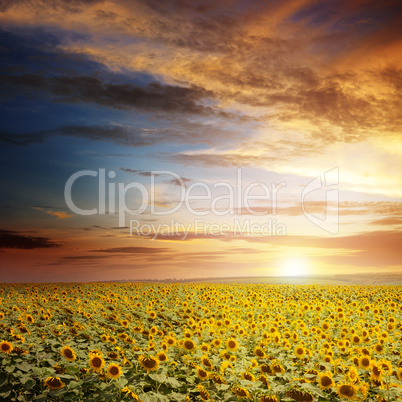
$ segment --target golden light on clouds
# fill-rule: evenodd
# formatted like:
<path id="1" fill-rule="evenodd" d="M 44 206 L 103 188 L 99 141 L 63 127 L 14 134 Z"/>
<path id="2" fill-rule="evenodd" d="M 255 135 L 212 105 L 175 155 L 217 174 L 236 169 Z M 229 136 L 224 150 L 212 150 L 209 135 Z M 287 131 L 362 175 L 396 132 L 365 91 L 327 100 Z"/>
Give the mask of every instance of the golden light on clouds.
<path id="1" fill-rule="evenodd" d="M 18 266 L 17 250 L 23 250 L 25 265 L 28 253 L 36 253 L 35 270 L 57 278 L 57 267 L 71 266 L 78 280 L 96 275 L 100 278 L 199 276 L 275 272 L 281 269 L 288 275 L 343 271 L 400 270 L 402 258 L 399 245 L 402 221 L 402 119 L 401 108 L 402 70 L 400 56 L 402 52 L 401 9 L 398 1 L 377 2 L 372 0 L 323 2 L 315 1 L 148 1 L 56 0 L 49 2 L 15 0 L 0 3 L 3 66 L 0 77 L 5 108 L 1 115 L 1 141 L 8 148 L 3 162 L 7 176 L 1 195 L 4 226 L 1 230 L 0 251 Z M 262 225 L 273 219 L 286 226 L 286 236 L 196 235 L 193 228 L 196 217 L 183 207 L 172 214 L 171 219 L 192 227 L 188 236 L 130 235 L 128 219 L 120 226 L 118 200 L 108 213 L 82 217 L 70 211 L 63 197 L 64 182 L 77 171 L 87 170 L 115 172 L 104 186 L 140 182 L 149 192 L 152 171 L 172 171 L 184 178 L 185 189 L 200 181 L 211 187 L 222 180 L 232 185 L 235 193 L 253 182 L 286 183 L 279 195 L 277 215 L 268 210 L 256 217 L 242 208 L 226 215 L 213 214 L 206 201 L 194 201 L 195 211 L 207 211 L 206 222 L 235 227 L 235 219 Z M 330 232 L 309 220 L 303 209 L 303 189 L 316 178 L 335 168 L 339 171 L 337 206 L 327 204 L 324 186 L 305 202 L 312 214 L 339 216 L 339 231 Z M 154 206 L 166 211 L 179 201 L 178 182 L 162 174 L 156 177 Z M 98 182 L 87 177 L 74 186 L 75 202 L 88 208 L 97 207 Z M 151 213 L 151 201 L 139 219 L 143 225 L 164 225 L 169 220 Z M 131 207 L 140 201 L 139 193 L 126 194 Z M 257 200 L 253 205 L 260 212 L 271 205 Z M 244 183 L 235 183 L 238 168 L 244 172 Z M 38 257 L 41 250 L 49 253 L 49 259 Z M 213 192 L 213 197 L 223 196 L 224 189 Z"/>

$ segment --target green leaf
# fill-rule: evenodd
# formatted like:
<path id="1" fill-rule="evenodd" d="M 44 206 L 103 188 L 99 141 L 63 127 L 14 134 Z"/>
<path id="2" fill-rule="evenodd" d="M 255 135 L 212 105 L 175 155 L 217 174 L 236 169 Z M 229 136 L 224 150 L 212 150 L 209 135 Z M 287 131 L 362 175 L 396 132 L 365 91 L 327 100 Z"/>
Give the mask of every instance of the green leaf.
<path id="1" fill-rule="evenodd" d="M 0 397 L 5 399 L 3 400 L 5 400 L 7 399 L 11 392 L 11 390 L 7 391 L 3 393 L 0 393 Z"/>
<path id="2" fill-rule="evenodd" d="M 173 377 L 170 377 L 166 379 L 166 382 L 174 388 L 178 388 L 182 385 L 178 380 Z"/>
<path id="3" fill-rule="evenodd" d="M 33 367 L 32 369 L 32 373 L 36 376 L 40 376 L 42 375 L 42 371 L 41 369 L 37 367 Z"/>
<path id="4" fill-rule="evenodd" d="M 159 383 L 162 383 L 166 381 L 166 376 L 161 374 L 149 374 L 148 376 L 153 380 Z"/>
<path id="5" fill-rule="evenodd" d="M 17 364 L 16 365 L 15 367 L 20 370 L 24 372 L 28 372 L 31 371 L 32 367 L 29 363 L 25 362 Z"/>
<path id="6" fill-rule="evenodd" d="M 4 368 L 4 369 L 7 373 L 11 373 L 14 372 L 15 368 L 15 366 L 11 365 Z"/>
<path id="7" fill-rule="evenodd" d="M 8 376 L 6 373 L 0 373 L 0 386 L 7 380 Z"/>
<path id="8" fill-rule="evenodd" d="M 36 381 L 32 379 L 29 379 L 25 382 L 24 387 L 27 391 L 28 390 L 32 388 L 36 385 Z"/>

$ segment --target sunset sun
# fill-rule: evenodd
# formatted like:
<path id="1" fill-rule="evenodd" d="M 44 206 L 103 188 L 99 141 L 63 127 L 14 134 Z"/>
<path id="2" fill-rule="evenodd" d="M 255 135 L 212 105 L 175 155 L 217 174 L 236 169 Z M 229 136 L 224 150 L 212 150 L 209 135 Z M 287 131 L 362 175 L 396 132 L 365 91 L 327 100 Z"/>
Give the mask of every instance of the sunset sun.
<path id="1" fill-rule="evenodd" d="M 284 276 L 297 276 L 306 275 L 309 273 L 307 267 L 306 263 L 302 258 L 296 257 L 291 257 L 293 258 L 286 259 L 283 264 L 282 266 L 281 275 Z"/>

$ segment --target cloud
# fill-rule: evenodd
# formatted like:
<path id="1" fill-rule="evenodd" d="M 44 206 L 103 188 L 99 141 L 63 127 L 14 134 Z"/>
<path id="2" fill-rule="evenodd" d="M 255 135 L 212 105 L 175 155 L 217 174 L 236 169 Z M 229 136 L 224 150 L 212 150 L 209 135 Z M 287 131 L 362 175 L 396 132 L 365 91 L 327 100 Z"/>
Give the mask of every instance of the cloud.
<path id="1" fill-rule="evenodd" d="M 230 114 L 222 112 L 209 106 L 204 106 L 200 101 L 213 98 L 213 93 L 193 84 L 188 87 L 165 85 L 155 82 L 142 87 L 128 83 L 117 84 L 105 82 L 98 78 L 87 76 L 68 77 L 70 76 L 47 77 L 33 74 L 22 74 L 20 75 L 0 75 L 0 83 L 7 87 L 20 87 L 31 92 L 32 95 L 41 93 L 50 95 L 59 102 L 76 103 L 88 102 L 118 109 L 138 108 L 148 111 L 159 111 L 169 113 L 179 113 L 229 117 Z"/>
<path id="2" fill-rule="evenodd" d="M 4 230 L 0 230 L 0 249 L 30 249 L 51 248 L 61 247 L 61 243 L 57 243 L 48 238 L 44 237 L 39 237 L 29 236 L 13 231 Z"/>
<path id="3" fill-rule="evenodd" d="M 376 220 L 372 221 L 371 224 L 374 225 L 394 226 L 398 226 L 402 225 L 402 216 L 398 216 L 400 217 L 389 217 Z"/>
<path id="4" fill-rule="evenodd" d="M 31 207 L 34 209 L 42 211 L 47 214 L 51 216 L 54 216 L 59 219 L 67 219 L 72 217 L 74 215 L 70 214 L 69 214 L 65 211 L 58 211 L 51 209 L 46 209 L 52 207 Z"/>
<path id="5" fill-rule="evenodd" d="M 158 173 L 155 171 L 145 171 L 136 169 L 126 168 L 120 168 L 120 170 L 125 172 L 134 174 L 146 177 L 170 177 L 172 176 L 168 173 Z M 181 181 L 177 178 L 174 177 L 174 178 L 167 180 L 164 181 L 165 183 L 174 185 L 179 187 L 183 184 L 191 182 L 192 180 L 188 178 L 184 177 L 180 177 Z"/>
<path id="6" fill-rule="evenodd" d="M 64 211 L 57 211 L 47 210 L 46 213 L 52 216 L 54 216 L 58 218 L 59 219 L 67 219 L 73 216 L 74 215 L 69 214 Z"/>
<path id="7" fill-rule="evenodd" d="M 134 254 L 148 254 L 163 253 L 171 251 L 171 250 L 167 248 L 145 247 L 113 247 L 115 248 L 99 249 L 90 250 L 91 252 L 112 253 Z"/>

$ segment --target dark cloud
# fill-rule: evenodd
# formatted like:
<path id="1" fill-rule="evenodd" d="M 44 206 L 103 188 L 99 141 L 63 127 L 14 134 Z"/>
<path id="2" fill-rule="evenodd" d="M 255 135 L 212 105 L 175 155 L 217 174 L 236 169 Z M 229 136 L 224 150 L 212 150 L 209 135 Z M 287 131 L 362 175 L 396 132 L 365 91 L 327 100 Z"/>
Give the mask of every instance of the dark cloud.
<path id="1" fill-rule="evenodd" d="M 20 0 L 0 0 L 0 12 L 4 12 L 10 9 L 19 7 L 23 6 L 27 6 L 34 12 L 39 12 L 45 8 L 49 8 L 55 10 L 60 9 L 61 11 L 65 11 L 73 13 L 79 12 L 84 8 L 96 4 L 101 3 L 105 0 L 38 0 L 34 1 Z"/>
<path id="2" fill-rule="evenodd" d="M 121 109 L 137 108 L 148 111 L 159 111 L 169 113 L 185 113 L 201 115 L 216 115 L 230 118 L 230 115 L 200 103 L 201 101 L 213 98 L 213 93 L 195 85 L 190 85 L 189 87 L 169 85 L 164 85 L 155 82 L 143 87 L 128 83 L 118 84 L 105 82 L 98 78 L 90 76 L 81 76 L 71 77 L 65 76 L 49 77 L 33 74 L 23 74 L 19 75 L 0 75 L 0 82 L 11 94 L 14 88 L 22 88 L 33 96 L 50 94 L 55 101 L 73 103 L 89 102 L 112 108 Z"/>
<path id="3" fill-rule="evenodd" d="M 113 142 L 119 145 L 136 147 L 145 146 L 150 146 L 162 142 L 166 142 L 170 138 L 183 139 L 183 136 L 178 133 L 174 136 L 171 129 L 155 129 L 151 130 L 147 129 L 115 125 L 109 126 L 65 126 L 54 129 L 19 134 L 6 131 L 0 131 L 0 141 L 8 144 L 21 146 L 38 143 L 42 143 L 52 137 L 59 136 L 82 138 L 94 141 L 100 141 Z"/>
<path id="4" fill-rule="evenodd" d="M 115 253 L 117 254 L 121 253 L 130 254 L 149 254 L 162 253 L 171 251 L 171 250 L 167 248 L 147 247 L 116 247 L 112 248 L 104 249 L 99 249 L 91 250 L 91 252 L 111 253 Z"/>
<path id="5" fill-rule="evenodd" d="M 171 177 L 171 175 L 167 173 L 158 173 L 151 171 L 145 171 L 136 169 L 126 168 L 120 168 L 120 170 L 125 172 L 134 174 L 146 177 Z M 183 182 L 183 184 L 191 182 L 192 180 L 188 178 L 184 177 L 180 177 L 182 181 L 182 182 L 178 179 L 177 178 L 173 178 L 169 180 L 165 180 L 165 183 L 170 184 L 177 186 L 181 186 Z"/>
<path id="6" fill-rule="evenodd" d="M 57 243 L 48 238 L 44 237 L 37 237 L 24 235 L 14 231 L 0 230 L 0 249 L 28 249 L 51 248 L 60 247 L 61 243 Z"/>
<path id="7" fill-rule="evenodd" d="M 103 255 L 101 256 L 67 256 L 61 257 L 62 260 L 73 261 L 77 261 L 94 260 L 108 258 L 112 257 L 107 255 Z"/>
<path id="8" fill-rule="evenodd" d="M 222 129 L 217 127 L 215 128 L 208 124 L 201 124 L 189 122 L 185 120 L 178 119 L 173 126 L 166 122 L 167 128 L 145 128 L 135 127 L 113 124 L 109 125 L 85 126 L 75 125 L 63 126 L 52 129 L 35 131 L 24 133 L 18 133 L 0 129 L 0 141 L 7 144 L 24 146 L 26 145 L 42 143 L 55 136 L 60 136 L 82 138 L 94 141 L 99 141 L 112 142 L 122 146 L 143 147 L 163 143 L 175 143 L 192 144 L 197 143 L 212 144 L 215 138 L 216 144 L 223 142 L 232 135 L 232 142 L 237 140 L 245 135 L 241 132 L 233 133 L 228 130 Z M 107 156 L 120 157 L 128 157 L 133 154 L 107 154 Z M 103 156 L 106 154 L 96 153 L 89 153 L 95 156 Z"/>

